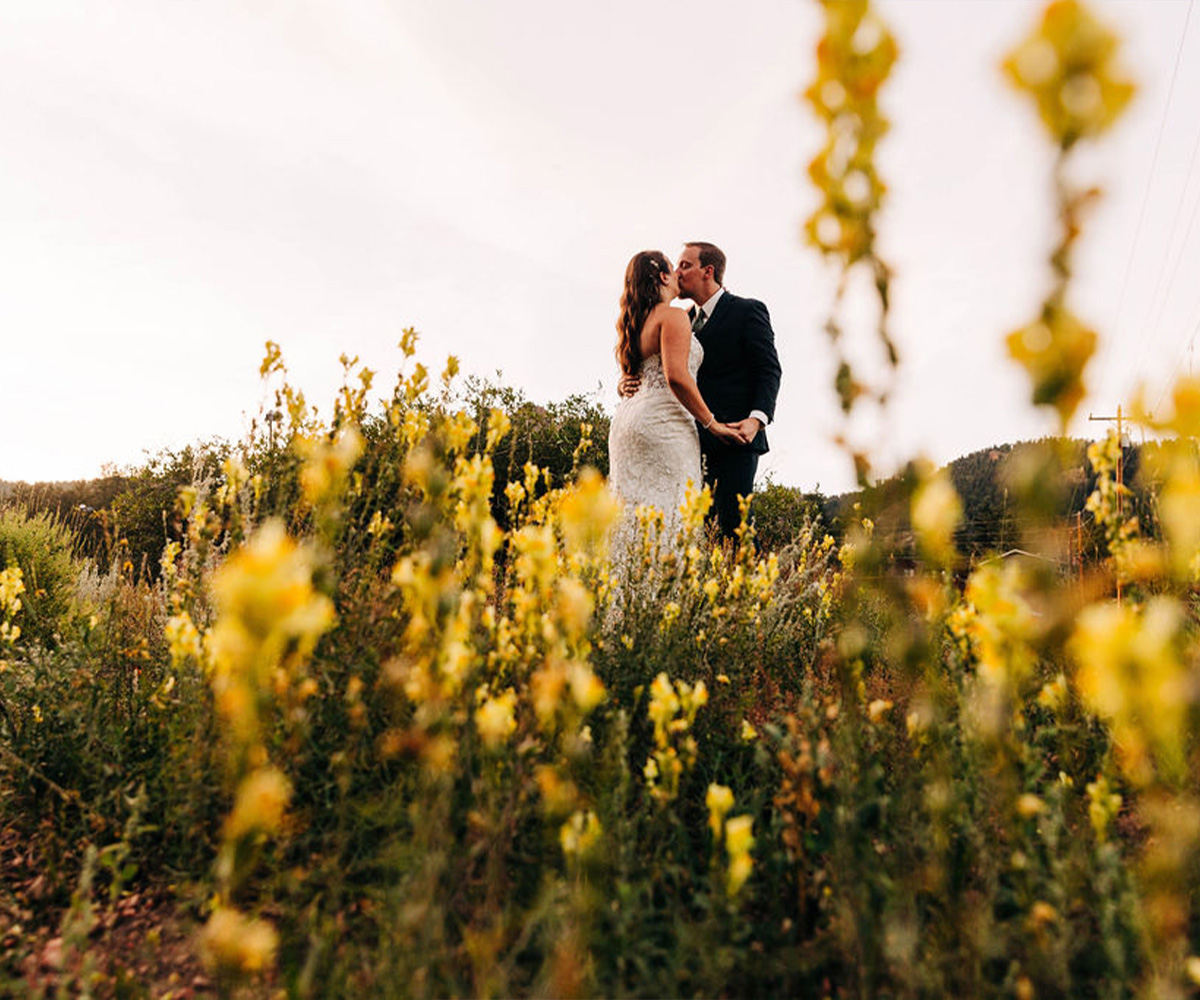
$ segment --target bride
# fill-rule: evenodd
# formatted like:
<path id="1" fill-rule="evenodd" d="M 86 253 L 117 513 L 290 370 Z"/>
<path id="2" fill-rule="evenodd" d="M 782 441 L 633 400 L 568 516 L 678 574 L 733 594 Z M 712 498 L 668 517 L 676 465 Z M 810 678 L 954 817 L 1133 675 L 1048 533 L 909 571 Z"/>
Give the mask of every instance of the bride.
<path id="1" fill-rule="evenodd" d="M 621 302 L 616 355 L 623 376 L 635 376 L 641 381 L 635 393 L 619 400 L 609 430 L 610 486 L 630 511 L 637 506 L 652 506 L 662 512 L 670 535 L 689 482 L 700 485 L 702 472 L 697 424 L 724 441 L 741 443 L 739 431 L 718 421 L 698 390 L 695 378 L 705 352 L 693 334 L 687 313 L 669 303 L 679 295 L 679 280 L 668 258 L 657 250 L 637 253 L 627 265 Z"/>

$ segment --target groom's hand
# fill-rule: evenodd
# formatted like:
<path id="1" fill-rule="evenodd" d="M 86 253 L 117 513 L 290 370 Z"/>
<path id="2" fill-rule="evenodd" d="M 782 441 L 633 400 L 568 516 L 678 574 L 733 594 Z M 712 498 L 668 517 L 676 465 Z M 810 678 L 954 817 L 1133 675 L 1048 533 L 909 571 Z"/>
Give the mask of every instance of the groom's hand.
<path id="1" fill-rule="evenodd" d="M 752 442 L 762 428 L 762 424 L 756 417 L 748 417 L 731 425 L 738 433 L 739 438 L 743 444 L 748 444 Z"/>
<path id="2" fill-rule="evenodd" d="M 637 393 L 640 387 L 640 378 L 635 375 L 626 374 L 622 376 L 618 383 L 618 393 L 620 397 L 626 398 Z"/>

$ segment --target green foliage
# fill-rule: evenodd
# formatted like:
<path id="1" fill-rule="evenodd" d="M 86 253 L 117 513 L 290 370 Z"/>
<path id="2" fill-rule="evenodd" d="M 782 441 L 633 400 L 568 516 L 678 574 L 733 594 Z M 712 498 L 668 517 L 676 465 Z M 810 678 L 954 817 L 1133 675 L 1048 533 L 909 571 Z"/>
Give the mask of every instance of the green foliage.
<path id="1" fill-rule="evenodd" d="M 111 533 L 124 542 L 124 557 L 135 572 L 155 574 L 165 545 L 176 534 L 173 528 L 175 499 L 180 487 L 213 479 L 230 449 L 223 442 L 210 442 L 173 451 L 164 450 L 128 475 L 120 491 L 111 499 Z"/>
<path id="2" fill-rule="evenodd" d="M 795 487 L 787 487 L 773 482 L 769 477 L 767 482 L 755 491 L 752 508 L 752 517 L 758 544 L 766 550 L 779 550 L 798 538 L 809 521 L 820 520 L 825 498 L 819 492 L 807 494 Z"/>
<path id="3" fill-rule="evenodd" d="M 473 415 L 481 428 L 485 427 L 488 413 L 494 408 L 502 410 L 511 421 L 512 429 L 494 456 L 496 486 L 493 495 L 493 513 L 501 527 L 511 524 L 508 501 L 503 491 L 508 482 L 521 479 L 527 463 L 549 471 L 555 482 L 562 483 L 582 464 L 590 465 L 607 476 L 609 416 L 590 396 L 575 394 L 560 402 L 534 404 L 521 391 L 488 380 L 472 377 L 467 379 L 462 392 L 461 406 Z"/>
<path id="4" fill-rule="evenodd" d="M 55 644 L 66 627 L 74 604 L 74 588 L 80 569 L 72 555 L 74 539 L 70 531 L 53 516 L 45 512 L 30 516 L 16 508 L 2 508 L 0 512 L 0 569 L 16 566 L 21 569 L 25 583 L 24 606 L 20 628 L 28 639 L 48 647 Z"/>

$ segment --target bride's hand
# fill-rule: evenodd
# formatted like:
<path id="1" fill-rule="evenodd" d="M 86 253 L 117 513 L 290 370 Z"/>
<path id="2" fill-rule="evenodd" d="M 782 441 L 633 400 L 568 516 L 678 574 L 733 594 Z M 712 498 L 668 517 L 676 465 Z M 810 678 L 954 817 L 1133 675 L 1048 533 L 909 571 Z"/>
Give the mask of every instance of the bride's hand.
<path id="1" fill-rule="evenodd" d="M 640 378 L 636 375 L 627 374 L 622 375 L 618 383 L 618 395 L 622 398 L 626 398 L 635 395 L 638 391 L 640 387 Z"/>
<path id="2" fill-rule="evenodd" d="M 745 443 L 740 431 L 735 427 L 725 423 L 715 422 L 707 430 L 720 440 L 728 444 L 735 444 L 740 445 Z"/>

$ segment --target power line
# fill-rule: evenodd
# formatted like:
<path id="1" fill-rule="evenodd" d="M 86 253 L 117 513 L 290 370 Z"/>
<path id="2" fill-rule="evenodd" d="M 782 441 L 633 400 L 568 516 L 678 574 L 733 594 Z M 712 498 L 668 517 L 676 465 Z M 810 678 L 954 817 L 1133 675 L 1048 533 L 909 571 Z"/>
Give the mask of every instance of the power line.
<path id="1" fill-rule="evenodd" d="M 1151 411 L 1151 415 L 1157 414 L 1167 394 L 1172 387 L 1182 366 L 1185 356 L 1190 358 L 1197 334 L 1200 330 L 1200 317 L 1192 326 L 1192 332 L 1189 338 L 1181 347 L 1177 353 L 1176 361 L 1164 382 L 1155 404 Z"/>
<path id="2" fill-rule="evenodd" d="M 1183 252 L 1188 243 L 1200 204 L 1200 198 L 1194 203 L 1183 242 L 1180 246 L 1165 292 L 1159 301 L 1159 291 L 1162 287 L 1166 261 L 1174 241 L 1183 207 L 1193 176 L 1193 170 L 1200 145 L 1200 126 L 1190 153 L 1186 174 L 1177 209 L 1172 215 L 1171 229 L 1163 250 L 1163 265 L 1158 270 L 1158 278 L 1143 320 L 1143 328 L 1149 333 L 1142 341 L 1131 380 L 1127 385 L 1127 395 L 1136 384 L 1151 344 L 1157 340 L 1163 313 L 1183 258 Z M 1195 0 L 1190 0 L 1180 40 L 1175 69 L 1177 73 Z M 1158 307 L 1153 323 L 1144 322 L 1157 301 Z M 1172 94 L 1176 77 L 1172 75 Z M 1168 109 L 1172 99 L 1168 96 Z"/>
<path id="3" fill-rule="evenodd" d="M 1119 294 L 1113 333 L 1107 340 L 1100 370 L 1107 371 L 1115 340 L 1120 331 L 1127 291 L 1133 263 L 1139 244 L 1151 188 L 1156 172 L 1165 126 L 1172 101 L 1184 43 L 1184 34 L 1181 35 L 1168 91 L 1154 146 L 1150 171 L 1145 184 L 1133 241 L 1131 243 Z M 1189 0 L 1187 19 L 1190 20 L 1191 12 L 1195 0 Z"/>

